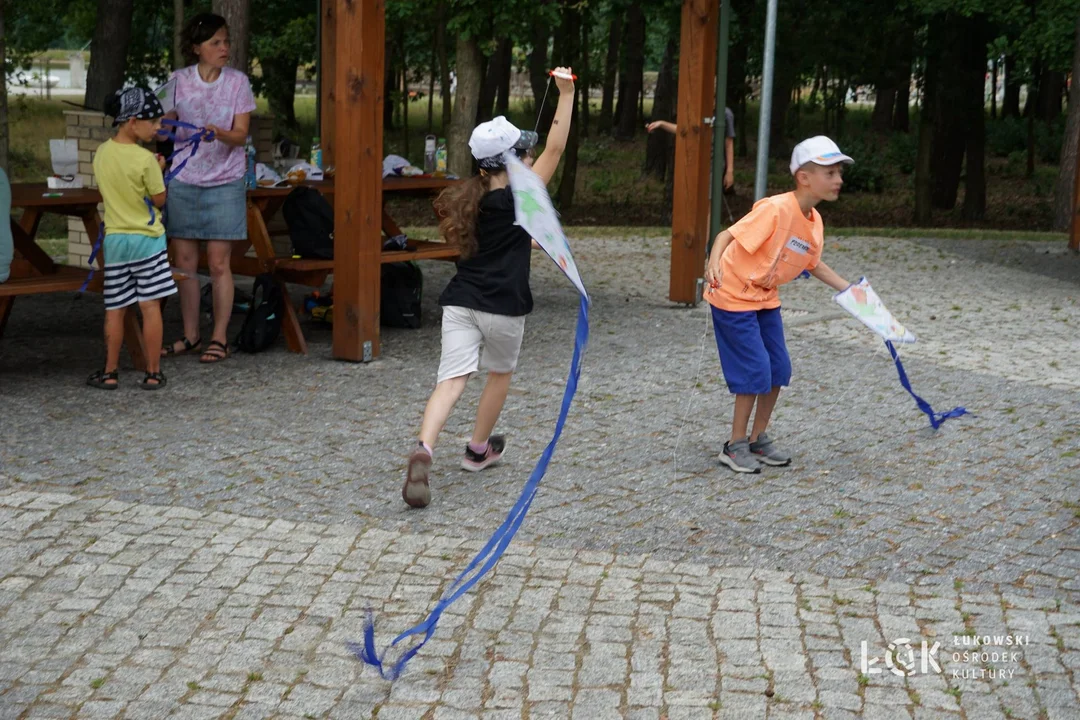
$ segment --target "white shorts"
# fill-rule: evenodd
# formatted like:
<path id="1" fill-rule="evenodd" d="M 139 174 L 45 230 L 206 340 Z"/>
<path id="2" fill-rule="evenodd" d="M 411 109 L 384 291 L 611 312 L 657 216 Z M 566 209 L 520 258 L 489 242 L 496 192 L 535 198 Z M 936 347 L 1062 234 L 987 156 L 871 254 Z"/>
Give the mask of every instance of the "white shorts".
<path id="1" fill-rule="evenodd" d="M 441 383 L 446 380 L 471 374 L 482 368 L 492 372 L 503 373 L 513 372 L 516 368 L 523 336 L 525 316 L 510 316 L 498 315 L 456 306 L 444 306 L 442 321 L 442 352 L 437 381 Z"/>

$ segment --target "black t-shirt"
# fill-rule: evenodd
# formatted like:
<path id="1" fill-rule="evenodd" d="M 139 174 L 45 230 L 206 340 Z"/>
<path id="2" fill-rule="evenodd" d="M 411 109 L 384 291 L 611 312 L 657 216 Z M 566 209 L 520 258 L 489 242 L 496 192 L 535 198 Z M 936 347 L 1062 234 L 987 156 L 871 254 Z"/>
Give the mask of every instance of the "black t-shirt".
<path id="1" fill-rule="evenodd" d="M 528 315 L 534 307 L 529 285 L 531 254 L 531 237 L 523 228 L 515 224 L 514 200 L 510 187 L 487 192 L 481 199 L 476 224 L 478 247 L 472 257 L 457 262 L 457 272 L 439 298 L 440 306 L 458 306 L 499 315 L 514 316 Z"/>

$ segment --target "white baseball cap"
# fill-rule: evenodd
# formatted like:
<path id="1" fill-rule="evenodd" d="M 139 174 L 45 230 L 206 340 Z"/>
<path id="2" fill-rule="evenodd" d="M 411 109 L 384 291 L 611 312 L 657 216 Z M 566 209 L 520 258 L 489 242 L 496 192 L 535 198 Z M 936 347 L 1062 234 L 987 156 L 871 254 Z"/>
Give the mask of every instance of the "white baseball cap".
<path id="1" fill-rule="evenodd" d="M 480 124 L 473 131 L 469 141 L 469 145 L 473 156 L 479 161 L 495 158 L 501 158 L 503 152 L 513 149 L 526 150 L 535 146 L 538 140 L 538 133 L 531 131 L 525 131 L 521 130 L 508 121 L 504 116 L 499 116 L 491 120 Z"/>
<path id="2" fill-rule="evenodd" d="M 828 137 L 822 135 L 809 138 L 799 143 L 793 150 L 790 165 L 790 169 L 792 176 L 804 165 L 811 162 L 824 166 L 828 166 L 840 163 L 854 164 L 854 159 L 842 153 L 836 143 Z"/>

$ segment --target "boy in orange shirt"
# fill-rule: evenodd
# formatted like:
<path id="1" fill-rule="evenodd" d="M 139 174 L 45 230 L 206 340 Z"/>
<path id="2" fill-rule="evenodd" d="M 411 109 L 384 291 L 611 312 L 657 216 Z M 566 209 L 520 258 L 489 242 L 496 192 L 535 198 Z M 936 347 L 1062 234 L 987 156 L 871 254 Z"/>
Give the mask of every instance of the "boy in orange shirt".
<path id="1" fill-rule="evenodd" d="M 758 200 L 746 216 L 716 237 L 707 265 L 705 299 L 710 303 L 722 370 L 730 392 L 736 395 L 731 437 L 724 445 L 719 460 L 736 472 L 760 473 L 760 465 L 788 466 L 792 458 L 776 448 L 765 432 L 782 388 L 790 383 L 791 364 L 785 342 L 777 287 L 798 277 L 805 270 L 839 292 L 850 284 L 820 260 L 823 243 L 823 222 L 815 208 L 822 200 L 836 201 L 842 185 L 842 164 L 854 163 L 826 136 L 818 136 L 803 141 L 793 150 L 790 168 L 796 184 L 795 191 Z M 746 431 L 756 403 L 757 409 L 749 436 Z"/>

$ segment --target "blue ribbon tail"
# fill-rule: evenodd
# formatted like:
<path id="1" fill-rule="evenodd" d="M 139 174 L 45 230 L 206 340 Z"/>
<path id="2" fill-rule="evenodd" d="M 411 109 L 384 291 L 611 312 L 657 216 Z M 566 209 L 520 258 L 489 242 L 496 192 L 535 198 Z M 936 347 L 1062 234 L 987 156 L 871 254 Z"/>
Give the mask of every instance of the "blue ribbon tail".
<path id="1" fill-rule="evenodd" d="M 901 384 L 912 397 L 921 411 L 928 416 L 932 428 L 936 430 L 948 419 L 959 417 L 970 413 L 963 407 L 959 406 L 949 411 L 941 413 L 935 412 L 928 402 L 927 402 L 914 392 L 899 356 L 891 340 L 885 340 L 887 347 L 896 366 Z"/>
<path id="2" fill-rule="evenodd" d="M 156 219 L 156 215 L 154 206 L 150 198 L 144 196 L 144 201 L 149 211 L 150 217 L 150 221 L 146 224 L 149 226 L 153 226 Z"/>
<path id="3" fill-rule="evenodd" d="M 411 648 L 388 671 L 375 648 L 374 617 L 370 614 L 365 626 L 363 644 L 349 642 L 346 647 L 362 661 L 376 668 L 384 679 L 393 680 L 400 676 L 407 664 L 434 634 L 441 615 L 449 606 L 474 586 L 498 561 L 522 524 L 547 470 L 561 434 L 579 383 L 583 357 L 588 344 L 589 330 L 589 300 L 581 295 L 575 335 L 573 358 L 553 436 L 544 450 L 520 495 L 501 526 L 495 531 L 485 546 L 453 582 L 424 621 L 401 634 L 391 642 L 391 647 L 414 635 L 423 634 L 423 638 Z"/>
<path id="4" fill-rule="evenodd" d="M 105 225 L 103 221 L 99 225 L 99 234 L 94 244 L 90 255 L 88 259 L 88 263 L 91 267 L 87 277 L 76 292 L 76 297 L 80 296 L 85 291 L 95 274 L 94 262 L 98 254 L 102 247 L 104 237 Z"/>

